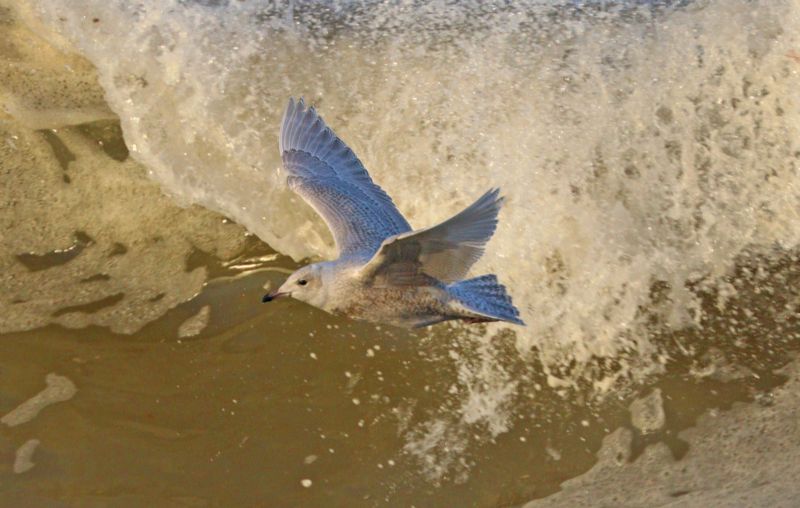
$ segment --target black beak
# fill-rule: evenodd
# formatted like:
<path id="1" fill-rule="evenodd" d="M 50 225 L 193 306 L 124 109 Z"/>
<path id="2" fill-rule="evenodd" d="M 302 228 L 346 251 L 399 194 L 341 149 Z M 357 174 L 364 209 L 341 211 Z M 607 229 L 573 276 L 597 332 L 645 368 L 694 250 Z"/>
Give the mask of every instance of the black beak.
<path id="1" fill-rule="evenodd" d="M 270 302 L 280 297 L 282 297 L 288 295 L 288 293 L 283 293 L 279 292 L 275 291 L 277 292 L 271 292 L 267 294 L 262 297 L 262 303 L 265 303 Z"/>

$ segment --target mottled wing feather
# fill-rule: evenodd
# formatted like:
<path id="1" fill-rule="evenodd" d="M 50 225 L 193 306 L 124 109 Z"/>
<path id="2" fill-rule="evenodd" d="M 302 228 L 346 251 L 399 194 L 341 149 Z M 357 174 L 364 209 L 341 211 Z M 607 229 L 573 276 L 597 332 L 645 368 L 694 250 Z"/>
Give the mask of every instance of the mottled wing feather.
<path id="1" fill-rule="evenodd" d="M 492 189 L 463 211 L 449 219 L 433 227 L 421 230 L 397 234 L 386 239 L 373 257 L 363 269 L 363 275 L 381 284 L 401 283 L 416 285 L 423 285 L 429 276 L 446 283 L 462 280 L 473 264 L 482 256 L 486 244 L 496 229 L 498 213 L 503 201 L 497 189 Z"/>
<path id="2" fill-rule="evenodd" d="M 288 180 L 289 187 L 308 202 L 325 221 L 333 234 L 342 256 L 368 254 L 361 249 L 380 243 L 380 239 L 392 235 L 394 231 L 384 223 L 380 215 L 370 206 L 365 204 L 363 192 L 353 185 L 333 177 L 312 179 L 290 176 Z"/>
<path id="3" fill-rule="evenodd" d="M 422 264 L 419 259 L 421 248 L 417 242 L 396 242 L 397 236 L 393 236 L 385 241 L 392 242 L 392 246 L 388 248 L 384 242 L 374 258 L 365 265 L 362 274 L 376 287 L 421 286 L 430 285 L 434 282 L 431 276 L 422 271 Z"/>
<path id="4" fill-rule="evenodd" d="M 303 197 L 324 219 L 332 232 L 341 256 L 371 256 L 386 237 L 411 230 L 409 224 L 397 209 L 389 196 L 373 182 L 363 165 L 350 148 L 328 128 L 313 107 L 307 109 L 302 99 L 297 102 L 290 99 L 283 119 L 279 141 L 279 145 L 285 168 L 289 175 L 290 187 Z"/>

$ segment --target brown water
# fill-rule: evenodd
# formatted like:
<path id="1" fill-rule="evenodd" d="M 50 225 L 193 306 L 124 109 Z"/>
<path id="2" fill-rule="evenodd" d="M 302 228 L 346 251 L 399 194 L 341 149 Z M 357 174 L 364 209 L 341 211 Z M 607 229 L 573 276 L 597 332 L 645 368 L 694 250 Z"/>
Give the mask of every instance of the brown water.
<path id="1" fill-rule="evenodd" d="M 91 63 L 38 36 L 23 8 L 0 7 L 0 213 L 0 418 L 45 389 L 52 373 L 70 380 L 77 390 L 56 403 L 46 391 L 40 413 L 14 425 L 0 424 L 0 506 L 515 506 L 559 492 L 562 482 L 586 473 L 597 461 L 604 438 L 621 427 L 631 429 L 630 464 L 660 443 L 669 448 L 669 460 L 695 460 L 689 451 L 702 448 L 684 436 L 704 414 L 728 411 L 736 401 L 756 409 L 771 406 L 771 392 L 790 376 L 777 370 L 789 362 L 800 345 L 800 255 L 791 241 L 799 226 L 789 214 L 764 222 L 746 247 L 731 250 L 728 268 L 711 263 L 677 288 L 655 267 L 591 263 L 576 222 L 554 220 L 553 229 L 575 240 L 531 261 L 543 274 L 535 280 L 514 263 L 499 262 L 534 323 L 550 323 L 515 334 L 508 329 L 440 327 L 414 332 L 339 319 L 292 300 L 261 304 L 260 297 L 301 263 L 278 253 L 234 221 L 200 206 L 186 206 L 186 195 L 168 197 L 152 179 L 158 158 L 133 158 L 119 121 L 139 143 L 157 131 L 130 127 L 133 118 L 111 114 Z M 702 210 L 719 207 L 725 220 L 712 223 L 723 233 L 702 237 L 717 255 L 750 222 L 734 201 L 708 199 Z M 325 244 L 312 225 L 281 207 L 287 225 L 268 231 L 287 251 L 304 252 L 297 238 Z M 697 143 L 728 148 L 736 144 L 727 128 L 746 121 L 722 111 Z M 758 171 L 740 162 L 746 157 L 706 161 L 712 167 L 730 162 L 743 177 L 733 182 L 767 202 Z M 633 199 L 595 168 L 589 183 L 575 181 L 573 190 Z M 768 153 L 796 122 L 780 114 L 767 139 L 755 138 L 756 153 Z M 634 419 L 655 422 L 649 433 L 633 426 L 630 403 L 658 389 L 661 396 L 648 411 L 635 411 Z M 659 251 L 681 275 L 680 252 L 687 264 L 711 253 L 674 250 Z M 778 481 L 781 471 L 744 454 L 742 469 L 759 462 L 765 481 Z M 720 481 L 710 477 L 695 486 L 669 490 L 666 499 L 681 498 Z M 499 231 L 497 250 L 519 253 L 516 235 Z M 506 220 L 520 221 L 530 204 L 515 196 Z M 148 148 L 162 155 L 182 143 L 154 143 Z M 435 128 L 442 142 L 456 126 L 445 122 Z M 625 328 L 629 304 L 634 305 L 637 327 Z M 773 171 L 792 184 L 789 162 Z M 630 287 L 644 286 L 646 297 L 631 300 Z M 622 220 L 611 231 L 621 239 L 630 223 Z M 618 293 L 595 281 L 621 280 Z M 20 467 L 35 438 L 30 466 Z M 481 155 L 454 153 L 456 163 Z M 725 174 L 700 173 L 701 178 L 724 180 Z M 542 246 L 533 240 L 523 243 L 535 253 Z M 538 212 L 542 223 L 550 220 L 544 206 Z M 574 345 L 576 328 L 587 341 Z M 788 191 L 777 200 L 792 205 Z M 775 211 L 760 203 L 765 218 Z M 677 309 L 689 318 L 672 320 Z M 399 142 L 413 144 L 413 132 Z M 580 209 L 576 196 L 565 201 Z"/>
<path id="2" fill-rule="evenodd" d="M 200 294 L 132 335 L 121 336 L 94 326 L 73 331 L 53 325 L 27 332 L 3 334 L 0 348 L 1 406 L 5 412 L 41 390 L 48 372 L 68 377 L 77 387 L 75 398 L 46 408 L 31 422 L 12 428 L 2 427 L 3 505 L 142 506 L 270 505 L 275 506 L 510 506 L 557 491 L 560 482 L 583 472 L 593 464 L 602 438 L 617 427 L 629 425 L 628 397 L 588 404 L 559 396 L 548 389 L 533 390 L 525 400 L 515 400 L 513 429 L 489 440 L 480 426 L 452 439 L 453 450 L 436 450 L 436 424 L 446 418 L 448 406 L 461 404 L 453 388 L 464 390 L 458 374 L 460 363 L 487 347 L 519 381 L 544 386 L 541 372 L 518 360 L 507 340 L 486 344 L 442 331 L 427 335 L 363 325 L 332 317 L 293 301 L 264 305 L 259 302 L 263 284 L 280 282 L 282 275 L 263 271 L 232 278 L 210 258 L 212 277 Z M 703 333 L 668 334 L 662 338 L 678 351 L 654 386 L 661 389 L 667 426 L 651 435 L 636 434 L 632 449 L 634 458 L 649 444 L 665 442 L 675 458 L 682 458 L 690 445 L 676 436 L 710 408 L 728 409 L 734 401 L 752 400 L 786 379 L 771 372 L 786 361 L 786 352 L 797 347 L 797 313 L 779 315 L 751 291 L 760 287 L 773 287 L 774 273 L 743 288 L 745 306 L 735 301 L 731 312 L 717 317 L 725 322 L 744 309 L 759 309 L 758 315 L 739 330 L 729 331 L 712 322 Z M 15 449 L 30 438 L 40 439 L 32 470 L 15 476 L 8 470 Z M 206 305 L 212 307 L 208 325 L 198 336 L 178 339 L 178 326 Z M 786 288 L 797 288 L 800 264 L 775 267 Z M 249 254 L 269 252 L 265 246 L 252 241 Z M 431 481 L 431 467 L 449 470 Z M 291 269 L 293 263 L 279 259 L 272 265 Z M 410 439 L 408 434 L 426 434 L 421 440 Z M 768 330 L 782 330 L 770 338 Z"/>

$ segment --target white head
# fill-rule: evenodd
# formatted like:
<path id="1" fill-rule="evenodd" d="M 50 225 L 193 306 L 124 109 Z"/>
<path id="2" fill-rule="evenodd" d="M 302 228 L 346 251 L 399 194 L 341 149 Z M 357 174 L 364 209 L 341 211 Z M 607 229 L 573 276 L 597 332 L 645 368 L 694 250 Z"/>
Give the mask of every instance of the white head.
<path id="1" fill-rule="evenodd" d="M 269 302 L 277 298 L 289 296 L 317 307 L 323 307 L 327 293 L 323 283 L 323 263 L 317 263 L 302 267 L 291 274 L 285 282 L 276 290 L 269 293 L 262 298 L 262 302 Z"/>

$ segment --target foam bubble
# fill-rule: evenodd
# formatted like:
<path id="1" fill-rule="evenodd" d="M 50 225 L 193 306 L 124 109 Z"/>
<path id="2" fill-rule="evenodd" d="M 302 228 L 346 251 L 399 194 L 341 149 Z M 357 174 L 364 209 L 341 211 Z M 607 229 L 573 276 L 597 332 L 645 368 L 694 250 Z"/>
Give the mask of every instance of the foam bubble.
<path id="1" fill-rule="evenodd" d="M 12 427 L 25 423 L 33 419 L 46 407 L 53 404 L 71 399 L 76 394 L 77 390 L 73 382 L 64 376 L 60 376 L 54 373 L 49 373 L 45 379 L 47 387 L 33 397 L 24 402 L 4 416 L 0 418 L 0 422 Z"/>
<path id="2" fill-rule="evenodd" d="M 202 332 L 208 324 L 210 317 L 210 313 L 211 309 L 209 305 L 205 305 L 194 315 L 181 324 L 178 330 L 178 337 L 183 338 L 195 336 Z"/>
<path id="3" fill-rule="evenodd" d="M 664 426 L 666 419 L 664 410 L 662 397 L 660 389 L 656 388 L 648 395 L 632 402 L 630 408 L 632 425 L 643 433 L 647 434 L 659 430 Z"/>
<path id="4" fill-rule="evenodd" d="M 41 442 L 37 439 L 29 439 L 16 450 L 14 463 L 13 466 L 13 472 L 16 474 L 22 474 L 32 469 L 35 465 L 32 459 L 35 451 Z"/>

